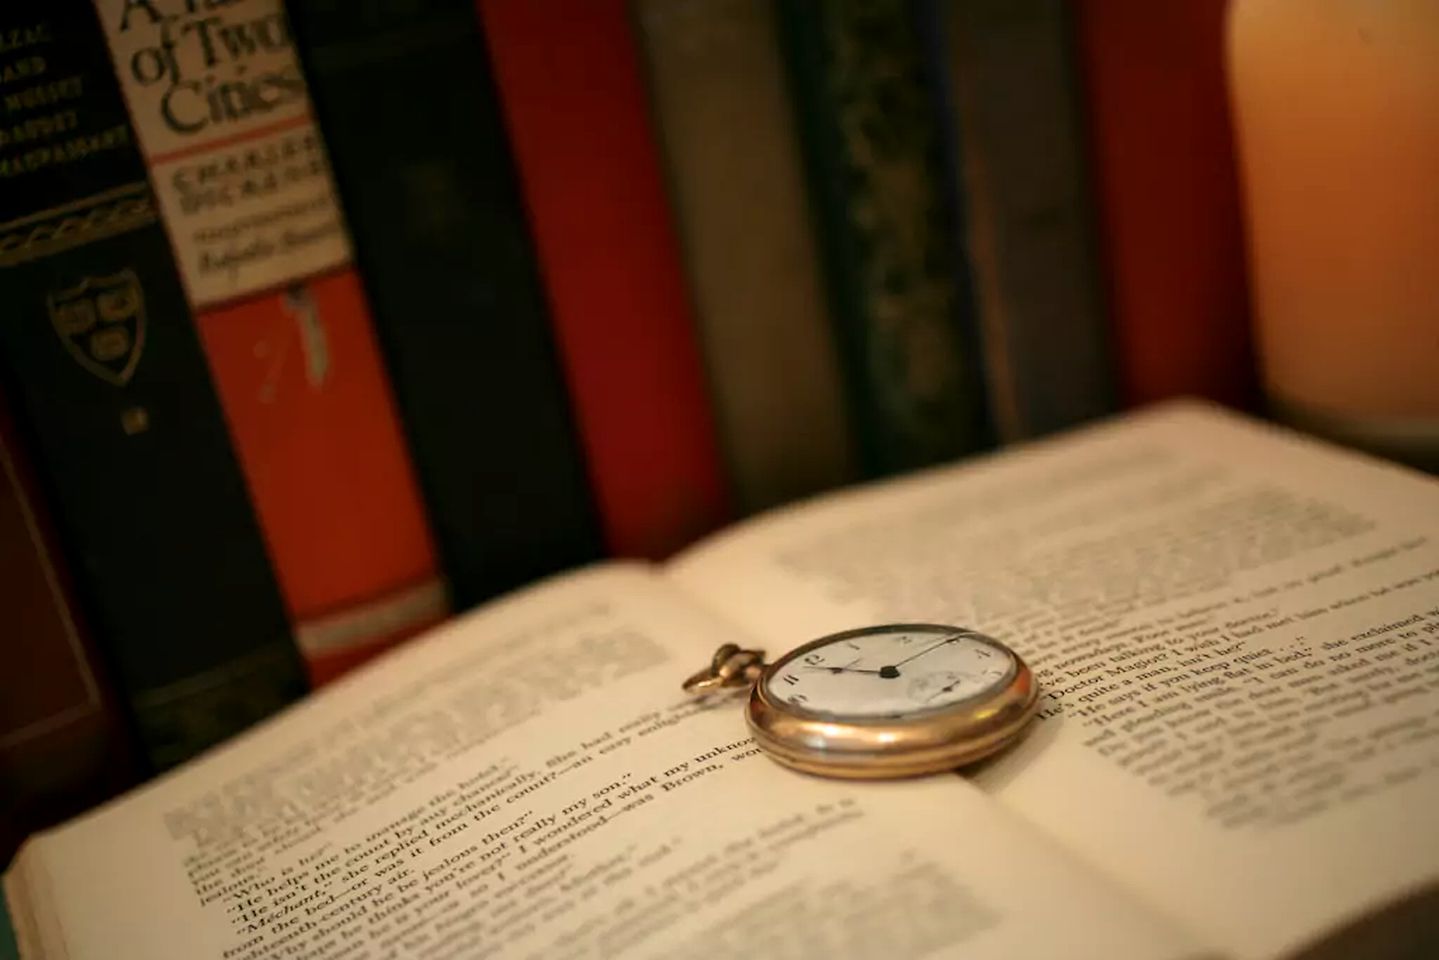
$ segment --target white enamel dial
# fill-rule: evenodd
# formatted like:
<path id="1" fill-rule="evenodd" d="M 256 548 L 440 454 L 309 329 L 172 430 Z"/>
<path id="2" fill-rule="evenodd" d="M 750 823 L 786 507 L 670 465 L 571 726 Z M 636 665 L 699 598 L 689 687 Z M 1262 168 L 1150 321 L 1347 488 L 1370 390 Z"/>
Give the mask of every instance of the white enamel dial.
<path id="1" fill-rule="evenodd" d="M 925 625 L 896 625 L 838 634 L 825 644 L 785 657 L 774 666 L 765 682 L 769 696 L 778 703 L 834 718 L 897 718 L 940 709 L 1004 687 L 1016 668 L 1015 658 L 1006 648 L 969 631 Z"/>

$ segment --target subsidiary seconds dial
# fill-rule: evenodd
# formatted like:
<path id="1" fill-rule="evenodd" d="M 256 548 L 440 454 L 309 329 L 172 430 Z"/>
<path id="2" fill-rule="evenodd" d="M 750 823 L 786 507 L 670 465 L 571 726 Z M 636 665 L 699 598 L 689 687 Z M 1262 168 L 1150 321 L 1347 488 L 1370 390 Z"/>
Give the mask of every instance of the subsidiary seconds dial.
<path id="1" fill-rule="evenodd" d="M 964 629 L 922 624 L 900 624 L 831 635 L 822 644 L 809 646 L 777 661 L 762 680 L 769 698 L 797 710 L 837 718 L 895 718 L 944 709 L 1003 687 L 1014 675 L 1017 660 L 1007 648 L 982 635 Z"/>

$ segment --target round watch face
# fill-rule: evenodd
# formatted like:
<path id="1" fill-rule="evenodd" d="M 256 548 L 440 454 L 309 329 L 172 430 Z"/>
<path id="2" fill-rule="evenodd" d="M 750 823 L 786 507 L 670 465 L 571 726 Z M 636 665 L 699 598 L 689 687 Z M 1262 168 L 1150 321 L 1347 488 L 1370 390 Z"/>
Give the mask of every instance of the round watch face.
<path id="1" fill-rule="evenodd" d="M 897 719 L 938 710 L 1002 689 L 1013 678 L 1017 665 L 1015 656 L 1006 648 L 972 631 L 934 625 L 905 624 L 853 630 L 831 636 L 814 645 L 807 645 L 776 662 L 763 681 L 769 699 L 795 709 L 837 719 L 850 718 L 865 720 Z"/>

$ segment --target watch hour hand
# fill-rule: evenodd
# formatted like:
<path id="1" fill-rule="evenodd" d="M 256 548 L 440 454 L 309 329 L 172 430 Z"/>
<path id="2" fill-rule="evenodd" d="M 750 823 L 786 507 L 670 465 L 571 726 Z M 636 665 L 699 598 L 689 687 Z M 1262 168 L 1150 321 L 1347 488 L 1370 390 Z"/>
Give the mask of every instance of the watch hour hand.
<path id="1" fill-rule="evenodd" d="M 833 674 L 846 673 L 853 673 L 877 675 L 882 672 L 878 670 L 858 668 L 847 666 L 828 666 L 806 665 L 802 668 L 809 671 L 814 671 L 825 672 Z"/>

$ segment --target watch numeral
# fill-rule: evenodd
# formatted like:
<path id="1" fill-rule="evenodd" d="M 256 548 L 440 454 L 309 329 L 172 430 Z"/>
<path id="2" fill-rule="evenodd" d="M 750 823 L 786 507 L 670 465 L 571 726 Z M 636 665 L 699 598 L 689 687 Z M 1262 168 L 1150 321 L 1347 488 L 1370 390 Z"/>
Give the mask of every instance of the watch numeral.
<path id="1" fill-rule="evenodd" d="M 788 698 L 788 702 L 795 704 L 802 704 L 808 701 L 809 698 L 804 694 L 800 693 L 793 693 Z"/>
<path id="2" fill-rule="evenodd" d="M 791 674 L 786 674 L 781 679 L 786 683 L 790 685 L 794 685 L 799 683 L 798 678 Z"/>
<path id="3" fill-rule="evenodd" d="M 804 664 L 812 666 L 822 664 L 824 660 L 823 655 L 819 653 L 812 653 L 805 656 L 802 661 Z"/>

